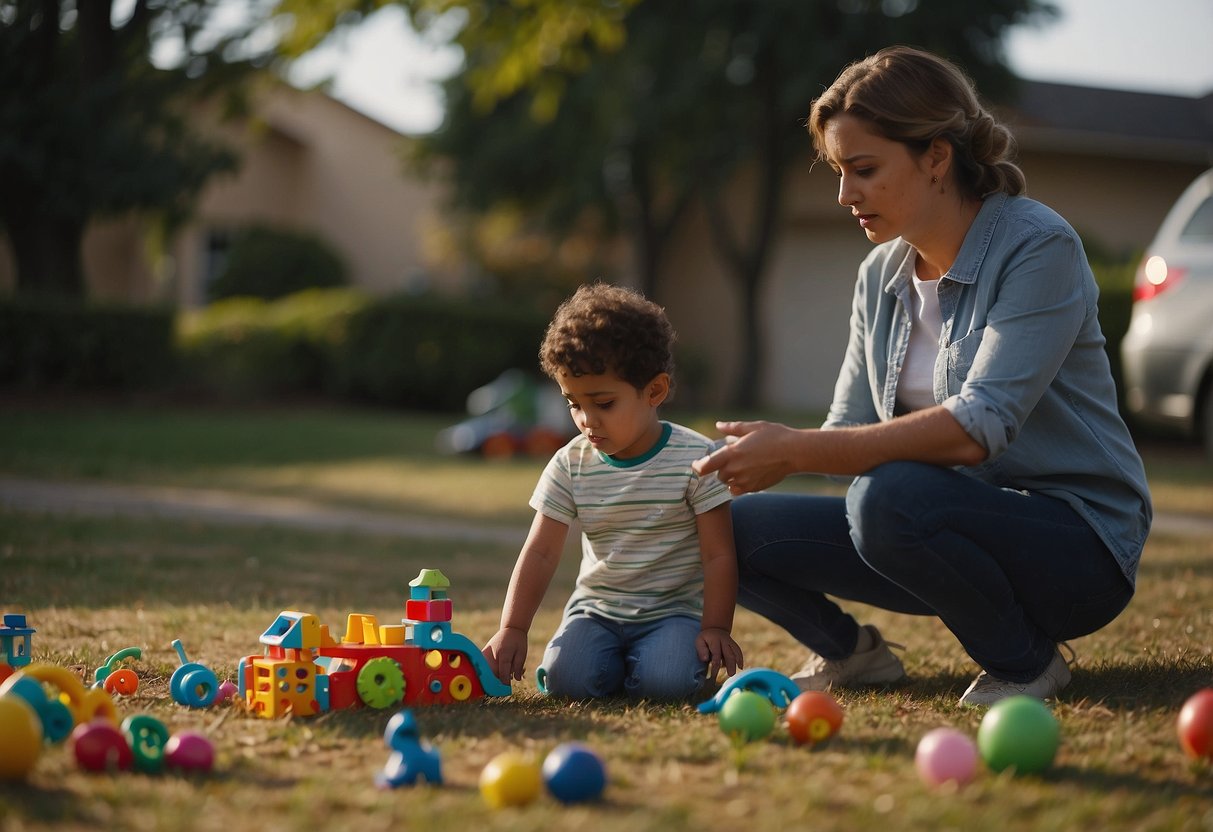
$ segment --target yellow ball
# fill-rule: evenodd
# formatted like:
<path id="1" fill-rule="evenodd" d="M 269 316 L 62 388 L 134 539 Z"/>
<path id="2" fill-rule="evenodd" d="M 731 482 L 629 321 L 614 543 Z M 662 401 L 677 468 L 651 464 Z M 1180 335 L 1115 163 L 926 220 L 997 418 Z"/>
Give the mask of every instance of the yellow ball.
<path id="1" fill-rule="evenodd" d="M 43 732 L 40 720 L 34 711 L 17 695 L 0 697 L 0 780 L 16 780 L 25 778 L 34 767 L 42 749 Z"/>
<path id="2" fill-rule="evenodd" d="M 542 780 L 539 766 L 531 756 L 512 751 L 506 751 L 493 758 L 482 771 L 479 782 L 480 791 L 487 803 L 494 808 L 525 805 L 536 799 L 542 789 Z"/>

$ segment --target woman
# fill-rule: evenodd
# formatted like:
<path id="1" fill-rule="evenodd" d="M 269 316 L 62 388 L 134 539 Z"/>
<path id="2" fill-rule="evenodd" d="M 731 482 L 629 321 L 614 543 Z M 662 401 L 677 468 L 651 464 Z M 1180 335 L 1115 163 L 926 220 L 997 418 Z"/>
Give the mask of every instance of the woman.
<path id="1" fill-rule="evenodd" d="M 757 493 L 738 499 L 733 507 L 742 604 L 785 628 L 814 653 L 795 679 L 803 690 L 892 683 L 905 677 L 904 668 L 875 627 L 859 625 L 827 595 L 904 613 L 939 616 L 982 670 L 960 703 L 987 706 L 1015 693 L 1050 698 L 1071 680 L 1058 643 L 1096 631 L 1116 617 L 1130 600 L 1152 512 L 1142 464 L 1120 415 L 1097 315 L 1097 288 L 1077 234 L 1056 212 L 1024 196 L 1024 174 L 1011 162 L 1012 136 L 981 107 L 970 80 L 950 62 L 919 50 L 894 46 L 852 65 L 813 103 L 808 125 L 818 154 L 840 177 L 838 198 L 876 247 L 859 267 L 845 356 L 824 428 L 801 430 L 768 422 L 720 422 L 727 444 L 694 464 L 699 474 L 715 471 L 736 495 L 762 491 L 796 471 L 855 476 L 845 497 Z"/>

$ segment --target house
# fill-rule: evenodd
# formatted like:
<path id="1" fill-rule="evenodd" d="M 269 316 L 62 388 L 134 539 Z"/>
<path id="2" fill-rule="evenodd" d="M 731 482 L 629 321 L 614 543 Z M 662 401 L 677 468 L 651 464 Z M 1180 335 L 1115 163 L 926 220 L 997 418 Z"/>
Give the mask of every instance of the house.
<path id="1" fill-rule="evenodd" d="M 437 274 L 425 257 L 426 231 L 438 222 L 440 199 L 435 185 L 403 175 L 406 137 L 319 91 L 301 91 L 279 82 L 255 90 L 251 118 L 219 124 L 203 110 L 194 122 L 238 151 L 242 160 L 237 174 L 215 177 L 204 190 L 188 223 L 158 249 L 152 225 L 142 217 L 130 216 L 93 223 L 86 233 L 83 249 L 86 282 L 93 298 L 140 302 L 165 301 L 189 308 L 206 303 L 208 281 L 216 277 L 235 232 L 253 223 L 318 234 L 342 255 L 352 283 L 380 293 L 420 286 Z M 0 291 L 16 283 L 5 240 L 0 233 Z"/>
<path id="2" fill-rule="evenodd" d="M 1057 209 L 1088 241 L 1125 256 L 1139 252 L 1149 243 L 1171 204 L 1194 178 L 1213 163 L 1213 93 L 1199 99 L 1035 82 L 1023 82 L 1016 102 L 999 114 L 1015 133 L 1030 195 Z M 828 408 L 846 340 L 851 295 L 858 265 L 872 246 L 836 201 L 837 180 L 826 165 L 811 166 L 809 138 L 806 134 L 804 164 L 794 164 L 785 197 L 784 218 L 759 299 L 767 364 L 758 388 L 761 403 L 767 407 L 822 414 Z M 697 398 L 710 407 L 720 407 L 739 372 L 740 317 L 738 289 L 716 258 L 706 217 L 696 212 L 683 227 L 668 256 L 658 300 L 665 306 L 684 346 L 716 370 Z"/>

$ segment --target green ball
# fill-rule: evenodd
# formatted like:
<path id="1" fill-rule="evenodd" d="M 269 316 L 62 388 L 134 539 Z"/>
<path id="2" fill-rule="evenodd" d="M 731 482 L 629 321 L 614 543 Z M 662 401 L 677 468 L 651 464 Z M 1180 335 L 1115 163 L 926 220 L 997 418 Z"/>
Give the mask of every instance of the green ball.
<path id="1" fill-rule="evenodd" d="M 718 719 L 721 729 L 727 734 L 746 742 L 755 741 L 767 737 L 772 731 L 776 722 L 776 716 L 774 708 L 766 697 L 751 691 L 737 691 L 728 697 L 719 711 Z"/>
<path id="2" fill-rule="evenodd" d="M 1011 767 L 1017 773 L 1038 773 L 1047 768 L 1052 762 L 1058 748 L 1060 739 L 1059 723 L 1047 706 L 1040 700 L 1024 695 L 1016 695 L 1003 700 L 993 705 L 982 720 L 977 735 L 978 748 L 986 766 L 997 773 Z"/>

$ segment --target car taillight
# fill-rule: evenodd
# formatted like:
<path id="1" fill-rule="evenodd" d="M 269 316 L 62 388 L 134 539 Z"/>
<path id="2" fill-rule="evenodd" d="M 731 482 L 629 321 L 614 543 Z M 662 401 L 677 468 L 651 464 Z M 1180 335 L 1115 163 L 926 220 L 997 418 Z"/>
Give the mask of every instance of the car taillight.
<path id="1" fill-rule="evenodd" d="M 1146 258 L 1139 269 L 1136 277 L 1133 294 L 1133 301 L 1147 300 L 1157 296 L 1182 280 L 1186 270 L 1178 267 L 1169 266 L 1164 258 L 1158 254 Z"/>

